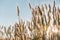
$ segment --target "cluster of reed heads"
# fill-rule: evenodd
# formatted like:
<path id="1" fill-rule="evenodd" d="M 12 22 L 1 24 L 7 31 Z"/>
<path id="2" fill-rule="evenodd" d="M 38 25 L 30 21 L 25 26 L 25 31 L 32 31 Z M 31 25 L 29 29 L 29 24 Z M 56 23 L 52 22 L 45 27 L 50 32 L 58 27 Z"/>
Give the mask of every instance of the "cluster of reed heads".
<path id="1" fill-rule="evenodd" d="M 19 9 L 19 6 L 17 6 L 18 21 L 19 21 L 19 23 L 15 23 L 14 26 L 9 26 L 8 29 L 6 30 L 6 28 L 2 26 L 2 28 L 0 28 L 4 30 L 4 32 L 0 31 L 0 33 L 2 33 L 2 35 L 6 35 L 6 37 L 4 38 L 4 40 L 60 40 L 59 38 L 60 38 L 60 34 L 59 33 L 60 33 L 60 8 L 59 7 L 56 7 L 55 2 L 54 0 L 53 7 L 52 8 L 50 4 L 49 5 L 44 4 L 40 6 L 36 6 L 33 8 L 31 7 L 31 4 L 29 3 L 29 6 L 32 11 L 32 20 L 29 21 L 29 20 L 26 23 L 20 18 L 20 9 Z M 56 29 L 57 31 L 55 31 Z M 54 28 L 54 29 L 53 28 Z M 54 30 L 54 31 L 53 31 Z"/>

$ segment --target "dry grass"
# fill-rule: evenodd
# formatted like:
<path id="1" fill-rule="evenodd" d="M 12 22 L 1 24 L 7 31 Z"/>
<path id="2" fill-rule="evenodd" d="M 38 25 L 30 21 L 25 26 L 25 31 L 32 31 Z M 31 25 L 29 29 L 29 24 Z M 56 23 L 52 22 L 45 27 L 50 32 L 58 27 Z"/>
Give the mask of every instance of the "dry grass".
<path id="1" fill-rule="evenodd" d="M 19 6 L 17 6 L 17 14 L 19 14 L 17 15 L 18 16 L 18 21 L 19 21 L 19 23 L 15 23 L 15 25 L 12 27 L 11 25 L 8 27 L 8 29 L 6 29 L 6 27 L 2 27 L 1 29 L 3 29 L 4 30 L 4 32 L 0 30 L 0 33 L 2 33 L 3 35 L 6 35 L 5 40 L 58 40 L 59 39 L 60 40 L 59 38 L 60 38 L 60 26 L 59 25 L 60 25 L 60 9 L 58 8 L 57 10 L 55 6 L 55 1 L 54 1 L 53 9 L 51 7 L 49 3 L 48 8 L 46 4 L 41 6 L 41 7 L 37 6 L 33 8 L 31 7 L 31 4 L 29 3 L 29 7 L 30 7 L 30 9 L 32 9 L 32 19 L 31 22 L 28 20 L 25 26 L 25 22 L 23 22 L 23 20 L 20 19 L 20 9 L 19 9 Z M 55 30 L 57 29 L 58 31 L 57 33 L 55 33 L 56 31 L 52 31 L 53 28 L 55 28 Z M 46 17 L 46 14 L 45 14 L 46 10 L 48 10 L 47 12 L 48 12 L 47 17 Z M 51 23 L 51 19 L 56 20 Z M 53 16 L 52 17 L 50 15 L 52 13 Z M 46 18 L 48 17 L 48 22 Z M 30 33 L 28 33 L 28 29 L 29 29 L 29 31 Z M 51 10 L 53 10 L 52 12 Z M 53 27 L 53 28 L 50 27 Z M 46 6 L 44 7 L 44 6 Z M 56 14 L 57 13 L 57 15 Z M 51 26 L 51 25 L 53 25 Z M 27 29 L 27 28 L 29 28 Z M 51 30 L 49 31 L 49 30 Z M 47 38 L 47 37 L 49 37 Z M 49 10 L 48 9 L 49 9 Z M 13 28 L 14 27 L 14 28 Z M 56 28 L 55 27 L 56 27 Z M 50 28 L 50 29 L 49 29 Z M 47 35 L 48 34 L 48 35 Z M 57 35 L 58 35 L 58 36 Z M 54 37 L 55 36 L 55 37 Z M 59 37 L 59 38 L 58 38 Z M 56 39 L 57 38 L 57 39 Z"/>

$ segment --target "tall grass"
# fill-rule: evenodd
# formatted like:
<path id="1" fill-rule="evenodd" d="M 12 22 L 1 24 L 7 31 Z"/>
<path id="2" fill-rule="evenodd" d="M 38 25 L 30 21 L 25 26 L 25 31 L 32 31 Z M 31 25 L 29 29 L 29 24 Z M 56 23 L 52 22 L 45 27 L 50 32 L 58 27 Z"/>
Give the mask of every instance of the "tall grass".
<path id="1" fill-rule="evenodd" d="M 60 8 L 56 8 L 55 4 L 55 0 L 53 4 L 53 9 L 52 9 L 50 4 L 48 5 L 44 4 L 46 5 L 38 6 L 40 5 L 33 7 L 35 8 L 32 7 L 30 3 L 29 4 L 30 9 L 32 9 L 32 19 L 33 20 L 29 21 L 30 20 L 26 21 L 26 25 L 25 23 L 20 17 L 20 11 L 19 6 L 17 6 L 17 10 L 18 22 L 20 23 L 15 23 L 14 26 L 12 26 L 10 25 L 7 30 L 6 27 L 1 26 L 3 27 L 0 29 L 4 29 L 2 30 L 4 31 L 0 30 L 0 32 L 2 35 L 6 35 L 4 39 L 5 40 L 60 40 Z M 48 20 L 47 18 L 48 16 Z M 46 14 L 46 12 L 47 12 L 47 13 Z M 46 15 L 47 15 L 47 16 L 46 17 Z"/>

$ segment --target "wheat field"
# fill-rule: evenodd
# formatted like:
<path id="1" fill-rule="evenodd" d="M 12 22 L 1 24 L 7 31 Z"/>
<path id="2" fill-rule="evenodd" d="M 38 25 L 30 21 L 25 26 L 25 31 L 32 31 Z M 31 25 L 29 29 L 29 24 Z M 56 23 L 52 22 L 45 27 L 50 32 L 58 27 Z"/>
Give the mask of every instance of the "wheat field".
<path id="1" fill-rule="evenodd" d="M 48 5 L 44 4 L 40 6 L 39 5 L 34 7 L 34 9 L 29 2 L 29 4 L 28 4 L 30 8 L 32 11 L 31 10 L 32 16 L 32 20 L 27 20 L 25 25 L 25 22 L 21 19 L 20 18 L 21 15 L 19 15 L 20 13 L 20 7 L 18 6 L 16 6 L 17 10 L 16 8 L 17 11 L 18 23 L 15 23 L 14 26 L 10 25 L 7 30 L 6 27 L 2 26 L 0 28 L 0 34 L 1 32 L 0 40 L 60 40 L 60 7 L 56 7 L 55 4 L 56 6 L 55 2 L 54 0 L 53 4 L 54 2 L 53 7 L 52 9 L 50 4 Z M 5 38 L 4 36 L 5 34 Z M 2 30 L 3 30 L 3 31 L 2 32 Z"/>

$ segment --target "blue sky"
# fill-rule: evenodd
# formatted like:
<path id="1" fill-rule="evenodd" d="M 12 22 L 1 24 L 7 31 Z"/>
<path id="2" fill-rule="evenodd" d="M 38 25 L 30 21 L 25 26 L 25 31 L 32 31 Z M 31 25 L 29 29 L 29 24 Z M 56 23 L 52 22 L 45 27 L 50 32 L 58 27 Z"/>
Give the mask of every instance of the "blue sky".
<path id="1" fill-rule="evenodd" d="M 0 25 L 10 25 L 16 23 L 14 22 L 18 22 L 18 17 L 16 11 L 17 1 L 20 7 L 20 16 L 23 20 L 24 21 L 28 21 L 26 20 L 31 19 L 32 15 L 31 10 L 30 11 L 28 3 L 30 2 L 32 6 L 32 7 L 36 5 L 36 4 L 40 5 L 46 3 L 47 4 L 51 3 L 49 4 L 53 5 L 53 0 L 0 0 Z M 60 2 L 59 4 L 60 0 L 56 0 L 56 5 L 60 5 Z"/>

